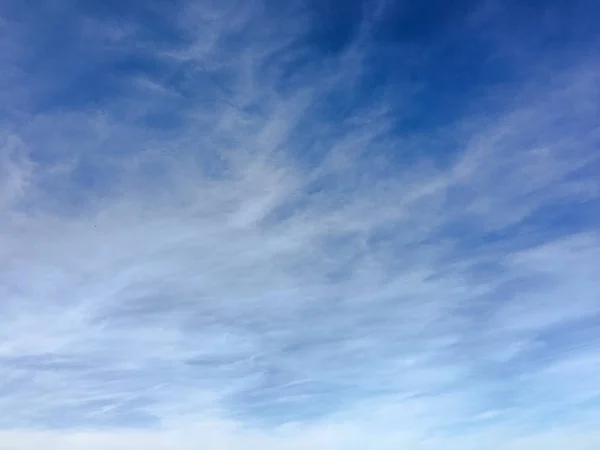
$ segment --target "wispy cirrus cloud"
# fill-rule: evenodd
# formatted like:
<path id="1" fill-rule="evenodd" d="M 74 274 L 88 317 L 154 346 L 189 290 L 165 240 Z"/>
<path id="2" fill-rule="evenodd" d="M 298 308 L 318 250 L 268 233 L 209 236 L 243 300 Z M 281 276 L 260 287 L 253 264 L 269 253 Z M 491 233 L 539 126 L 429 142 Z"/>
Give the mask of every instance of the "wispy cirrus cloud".
<path id="1" fill-rule="evenodd" d="M 156 3 L 113 8 L 59 3 L 47 4 L 45 13 L 27 14 L 13 3 L 4 12 L 6 69 L 0 77 L 5 89 L 0 164 L 0 412 L 0 447 L 30 449 L 43 443 L 54 448 L 246 448 L 249 444 L 264 448 L 446 448 L 518 449 L 535 446 L 591 448 L 599 442 L 594 430 L 598 390 L 593 381 L 599 362 L 598 235 L 598 67 L 587 53 L 561 49 L 560 67 L 548 73 L 544 52 L 530 49 L 531 67 L 521 68 L 522 54 L 502 63 L 507 82 L 485 78 L 493 66 L 447 67 L 449 77 L 458 77 L 452 89 L 429 66 L 442 47 L 467 37 L 504 59 L 509 45 L 500 38 L 505 13 L 488 6 L 447 18 L 400 10 L 393 4 L 362 5 L 331 21 L 336 9 L 237 2 L 187 3 L 167 8 Z M 422 21 L 426 35 L 395 35 L 388 21 L 410 14 Z M 477 89 L 461 86 L 460 76 L 470 70 L 480 71 Z M 560 21 L 560 8 L 549 5 L 544 13 Z M 446 101 L 462 92 L 465 100 Z M 421 80 L 409 73 L 422 68 Z M 407 62 L 391 64 L 391 55 Z"/>

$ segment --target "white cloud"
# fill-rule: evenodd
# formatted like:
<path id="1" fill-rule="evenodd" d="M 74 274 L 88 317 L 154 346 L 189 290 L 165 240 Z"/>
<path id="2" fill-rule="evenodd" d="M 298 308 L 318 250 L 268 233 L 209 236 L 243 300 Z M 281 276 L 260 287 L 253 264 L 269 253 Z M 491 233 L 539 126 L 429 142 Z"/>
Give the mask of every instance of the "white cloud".
<path id="1" fill-rule="evenodd" d="M 597 326 L 600 306 L 596 300 L 600 240 L 594 220 L 566 233 L 534 224 L 511 229 L 541 210 L 598 199 L 598 179 L 581 171 L 596 164 L 597 127 L 590 118 L 597 110 L 596 67 L 570 67 L 539 89 L 527 84 L 503 114 L 461 119 L 454 129 L 431 138 L 459 142 L 457 156 L 445 168 L 428 161 L 396 162 L 390 149 L 410 142 L 393 132 L 394 104 L 386 98 L 364 104 L 341 119 L 328 117 L 327 95 L 342 95 L 364 72 L 365 37 L 361 33 L 345 55 L 283 82 L 284 63 L 305 55 L 294 47 L 308 23 L 294 17 L 273 28 L 256 26 L 262 12 L 190 9 L 180 17 L 193 39 L 182 49 L 164 51 L 147 44 L 142 48 L 168 67 L 160 77 L 137 77 L 128 95 L 93 109 L 33 114 L 23 125 L 4 127 L 0 159 L 0 412 L 0 449 L 147 448 L 281 448 L 350 449 L 363 447 L 433 449 L 449 447 L 503 449 L 570 446 L 575 450 L 596 448 L 600 438 L 587 423 L 598 417 L 584 412 L 599 394 L 591 380 L 598 363 L 599 341 L 584 328 Z M 171 114 L 179 122 L 172 130 L 147 124 L 149 114 Z M 582 343 L 574 349 L 553 349 L 553 341 Z M 115 33 L 98 33 L 103 46 Z M 119 51 L 131 51 L 120 36 Z M 563 407 L 564 419 L 554 416 Z"/>

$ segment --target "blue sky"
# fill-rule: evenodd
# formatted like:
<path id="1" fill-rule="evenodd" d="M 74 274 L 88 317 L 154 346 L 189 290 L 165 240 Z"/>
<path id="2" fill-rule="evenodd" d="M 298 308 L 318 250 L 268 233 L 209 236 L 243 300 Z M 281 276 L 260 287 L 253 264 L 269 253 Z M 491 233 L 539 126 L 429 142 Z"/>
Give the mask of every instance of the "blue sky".
<path id="1" fill-rule="evenodd" d="M 517 450 L 533 448 L 587 450 L 600 446 L 600 198 L 600 63 L 598 59 L 600 4 L 594 1 L 416 1 L 264 0 L 149 1 L 7 0 L 0 7 L 0 449 L 145 449 L 414 449 Z"/>

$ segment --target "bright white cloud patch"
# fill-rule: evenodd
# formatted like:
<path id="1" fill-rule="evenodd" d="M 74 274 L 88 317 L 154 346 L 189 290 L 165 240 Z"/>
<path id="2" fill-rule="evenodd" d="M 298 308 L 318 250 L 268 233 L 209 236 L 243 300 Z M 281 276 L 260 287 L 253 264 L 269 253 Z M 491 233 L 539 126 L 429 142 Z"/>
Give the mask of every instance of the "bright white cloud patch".
<path id="1" fill-rule="evenodd" d="M 405 46 L 377 41 L 396 5 L 366 5 L 342 49 L 325 48 L 341 36 L 320 37 L 322 9 L 241 2 L 197 2 L 161 9 L 157 5 L 114 13 L 57 4 L 26 19 L 11 5 L 0 23 L 5 31 L 0 47 L 6 58 L 1 72 L 0 147 L 0 449 L 211 449 L 463 449 L 598 448 L 600 350 L 600 266 L 598 116 L 599 66 L 583 51 L 549 70 L 542 59 L 521 70 L 518 81 L 487 84 L 481 95 L 469 91 L 469 105 L 442 124 L 424 109 L 452 109 L 441 96 L 419 94 L 440 82 L 432 75 L 419 83 L 395 73 L 389 58 L 436 57 L 437 45 L 418 42 Z M 465 23 L 482 35 L 494 7 L 470 12 Z M 52 29 L 54 50 L 44 54 L 38 27 Z M 412 110 L 421 111 L 422 124 L 415 125 Z"/>

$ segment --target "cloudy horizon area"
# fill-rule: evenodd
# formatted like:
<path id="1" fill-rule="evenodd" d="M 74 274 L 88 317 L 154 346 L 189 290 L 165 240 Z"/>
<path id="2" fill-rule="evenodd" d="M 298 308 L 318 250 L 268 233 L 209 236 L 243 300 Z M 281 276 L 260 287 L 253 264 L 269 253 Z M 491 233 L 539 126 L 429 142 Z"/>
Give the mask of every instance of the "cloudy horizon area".
<path id="1" fill-rule="evenodd" d="M 5 0 L 0 4 L 0 450 L 242 450 L 253 448 L 264 450 L 446 450 L 600 449 L 600 222 L 600 3 L 592 0 L 507 1 L 237 0 L 44 0 L 40 2 Z"/>

